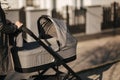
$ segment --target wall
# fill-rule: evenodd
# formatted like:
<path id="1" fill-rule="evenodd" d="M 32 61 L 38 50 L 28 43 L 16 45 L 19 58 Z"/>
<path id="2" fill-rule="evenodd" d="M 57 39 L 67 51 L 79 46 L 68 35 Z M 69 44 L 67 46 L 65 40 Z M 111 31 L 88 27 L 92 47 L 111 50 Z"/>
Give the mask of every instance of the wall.
<path id="1" fill-rule="evenodd" d="M 47 15 L 48 14 L 48 10 L 44 9 L 45 10 L 26 10 L 26 25 L 29 29 L 33 31 L 33 33 L 36 33 L 34 34 L 38 36 L 37 23 L 38 18 L 42 15 Z M 27 41 L 30 42 L 34 40 L 35 39 L 31 38 L 28 34 L 27 37 Z"/>
<path id="2" fill-rule="evenodd" d="M 92 34 L 101 32 L 101 28 L 102 18 L 102 11 L 103 13 L 102 8 L 101 6 L 96 6 L 94 7 L 89 7 L 87 8 L 86 21 L 86 34 Z"/>
<path id="3" fill-rule="evenodd" d="M 19 9 L 10 9 L 12 10 L 8 10 L 4 11 L 6 12 L 6 18 L 14 23 L 15 22 L 19 20 Z"/>

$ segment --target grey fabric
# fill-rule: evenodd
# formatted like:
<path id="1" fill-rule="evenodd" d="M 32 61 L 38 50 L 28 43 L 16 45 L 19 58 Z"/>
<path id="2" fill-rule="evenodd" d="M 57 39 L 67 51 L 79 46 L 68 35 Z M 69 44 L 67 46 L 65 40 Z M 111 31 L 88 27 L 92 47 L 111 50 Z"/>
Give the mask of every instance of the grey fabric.
<path id="1" fill-rule="evenodd" d="M 44 25 L 45 33 L 46 34 L 48 34 L 52 36 L 51 38 L 46 39 L 42 39 L 43 42 L 48 46 L 58 53 L 59 55 L 65 59 L 72 57 L 76 55 L 76 51 L 77 41 L 72 36 L 69 32 L 69 30 L 68 30 L 66 25 L 63 20 L 54 19 L 50 17 L 47 18 L 50 20 L 50 23 L 48 23 Z M 26 68 L 38 66 L 50 63 L 54 61 L 54 58 L 41 46 L 39 46 L 33 49 L 32 48 L 30 49 L 25 49 L 27 47 L 30 48 L 30 46 L 26 46 L 26 47 L 24 45 L 21 45 L 23 41 L 21 40 L 22 38 L 20 33 L 17 38 L 17 44 L 18 42 L 17 47 L 23 46 L 22 47 L 24 48 L 20 51 L 18 51 L 18 54 L 21 65 L 22 68 Z M 31 48 L 32 47 L 34 46 L 38 44 L 34 44 L 33 46 L 31 44 Z M 19 67 L 21 66 L 17 65 L 15 66 Z M 50 44 L 50 45 L 48 44 L 49 42 Z"/>
<path id="2" fill-rule="evenodd" d="M 18 50 L 18 53 L 13 53 L 13 55 L 16 54 L 18 54 L 21 67 L 19 65 L 16 61 L 15 64 L 15 66 L 21 68 L 28 68 L 42 65 L 50 63 L 54 61 L 54 57 L 53 59 L 52 55 L 50 55 L 41 45 L 40 46 L 38 42 L 31 42 L 24 44 L 21 48 L 20 45 L 22 44 L 18 45 L 20 48 L 20 50 Z M 45 42 L 45 40 L 42 40 L 44 43 L 55 51 L 58 51 L 59 47 L 58 48 L 57 42 L 55 38 L 49 38 L 51 39 L 47 39 L 47 41 L 52 45 L 47 45 L 49 44 Z M 22 37 L 20 35 L 17 37 Z M 20 41 L 19 39 L 18 41 Z"/>
<path id="3" fill-rule="evenodd" d="M 60 56 L 61 55 L 65 60 L 65 58 L 69 58 L 76 55 L 76 49 L 77 43 L 76 39 L 72 36 L 67 28 L 67 27 L 64 21 L 62 20 L 54 19 L 50 17 L 48 17 L 52 22 L 54 27 L 55 27 L 57 35 L 57 38 L 60 43 L 60 51 L 58 52 Z"/>
<path id="4" fill-rule="evenodd" d="M 16 40 L 16 46 L 18 47 L 22 47 L 23 45 L 23 40 L 22 33 L 19 33 L 18 37 L 17 35 L 15 42 Z"/>

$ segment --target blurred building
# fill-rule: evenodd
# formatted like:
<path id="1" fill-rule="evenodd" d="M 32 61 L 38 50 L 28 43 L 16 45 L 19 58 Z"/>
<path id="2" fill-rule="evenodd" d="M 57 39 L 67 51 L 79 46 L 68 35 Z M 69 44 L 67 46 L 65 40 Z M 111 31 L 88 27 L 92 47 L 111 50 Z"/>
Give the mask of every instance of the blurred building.
<path id="1" fill-rule="evenodd" d="M 53 17 L 59 18 L 64 20 L 72 33 L 76 32 L 74 33 L 79 32 L 83 32 L 87 34 L 89 34 L 100 33 L 106 26 L 106 29 L 110 27 L 111 26 L 107 24 L 114 24 L 110 21 L 113 17 L 112 18 L 113 14 L 111 4 L 115 1 L 119 3 L 120 3 L 120 0 L 0 0 L 5 3 L 7 2 L 8 6 L 10 7 L 9 10 L 5 10 L 7 11 L 7 18 L 8 18 L 14 22 L 18 19 L 23 20 L 26 25 L 29 28 L 33 29 L 33 26 L 37 26 L 36 23 L 37 20 L 39 16 L 44 15 L 49 15 Z M 120 20 L 118 19 L 116 20 L 120 22 Z M 118 9 L 119 11 L 117 12 L 120 12 L 120 9 Z M 36 33 L 37 31 L 35 30 L 34 32 Z M 111 29 L 113 27 L 112 25 Z"/>
<path id="2" fill-rule="evenodd" d="M 53 7 L 53 3 L 52 5 L 53 1 L 52 3 L 53 0 L 0 0 L 3 1 L 7 1 L 12 9 L 15 8 L 13 9 L 24 7 L 22 6 L 27 7 L 33 7 L 43 9 L 52 9 Z M 83 5 L 86 6 L 102 5 L 110 5 L 112 2 L 117 1 L 115 2 L 120 2 L 120 0 L 56 0 L 56 8 L 58 9 L 62 9 L 62 7 L 67 5 L 72 6 L 73 6 L 77 5 L 78 9 L 81 4 L 79 3 L 82 1 L 83 1 Z"/>

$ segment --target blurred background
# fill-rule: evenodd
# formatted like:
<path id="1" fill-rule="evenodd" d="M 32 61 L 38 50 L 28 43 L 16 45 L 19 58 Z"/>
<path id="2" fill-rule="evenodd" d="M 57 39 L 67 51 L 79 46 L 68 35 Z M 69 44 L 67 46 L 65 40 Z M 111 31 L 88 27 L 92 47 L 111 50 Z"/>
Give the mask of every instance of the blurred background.
<path id="1" fill-rule="evenodd" d="M 120 35 L 112 36 L 118 33 L 120 33 L 120 0 L 0 0 L 5 11 L 7 19 L 11 20 L 13 22 L 17 22 L 15 21 L 19 20 L 24 23 L 24 26 L 30 29 L 37 35 L 38 35 L 37 26 L 37 22 L 38 18 L 42 15 L 48 15 L 54 18 L 61 19 L 65 22 L 67 26 L 70 31 L 76 38 L 79 42 L 77 47 L 77 56 L 79 57 L 76 61 L 71 64 L 70 64 L 75 71 L 80 71 L 84 69 L 90 68 L 91 66 L 95 66 L 104 63 L 118 59 L 120 59 L 120 40 Z M 107 66 L 103 66 L 102 68 L 96 69 L 92 69 L 92 71 L 84 72 L 85 73 L 84 75 L 81 71 L 80 73 L 84 79 L 85 80 L 120 80 L 120 75 L 119 77 L 120 72 L 119 67 L 120 67 L 120 63 L 115 63 L 117 64 L 110 64 Z M 95 74 L 100 78 L 98 79 L 88 79 L 88 76 L 94 75 Z M 23 35 L 26 37 L 27 41 L 32 41 L 32 39 L 27 35 Z M 88 41 L 84 41 L 85 37 L 84 37 L 85 35 L 87 40 L 88 38 Z M 89 40 L 89 38 L 94 38 L 94 40 Z M 106 32 L 108 36 L 110 37 L 106 37 Z M 100 35 L 101 36 L 103 37 L 101 39 Z M 80 42 L 81 40 L 84 42 Z M 87 75 L 87 79 L 86 78 Z"/>
<path id="2" fill-rule="evenodd" d="M 55 18 L 61 19 L 65 21 L 67 25 L 71 32 L 71 33 L 76 34 L 74 33 L 90 34 L 101 33 L 102 31 L 110 29 L 119 28 L 120 22 L 120 8 L 119 4 L 120 0 L 83 0 L 1 0 L 2 6 L 4 8 L 5 8 L 7 18 L 14 22 L 17 20 L 19 20 L 23 22 L 25 26 L 32 29 L 35 33 L 36 34 L 37 34 L 35 30 L 33 29 L 37 29 L 34 27 L 37 26 L 36 23 L 37 19 L 42 15 L 49 15 Z"/>

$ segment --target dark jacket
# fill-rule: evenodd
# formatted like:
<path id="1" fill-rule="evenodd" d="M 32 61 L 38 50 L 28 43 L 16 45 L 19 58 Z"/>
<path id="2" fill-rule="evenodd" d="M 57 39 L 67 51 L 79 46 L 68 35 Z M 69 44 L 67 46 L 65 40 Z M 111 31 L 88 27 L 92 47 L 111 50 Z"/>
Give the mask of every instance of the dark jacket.
<path id="1" fill-rule="evenodd" d="M 0 75 L 5 75 L 11 70 L 13 70 L 11 63 L 10 54 L 9 55 L 10 51 L 9 46 L 12 45 L 13 45 L 14 41 L 14 33 L 15 33 L 17 29 L 15 25 L 9 22 L 10 23 L 8 23 L 5 25 L 4 26 L 1 22 L 0 25 L 0 66 L 1 72 L 0 70 Z"/>
<path id="2" fill-rule="evenodd" d="M 10 45 L 13 44 L 13 40 L 15 39 L 13 39 L 16 33 L 17 34 L 19 32 L 15 24 L 14 24 L 7 20 L 7 24 L 3 25 L 4 24 L 0 23 L 0 39 L 2 39 L 2 41 L 0 43 L 3 42 L 5 42 L 1 44 L 3 45 L 8 44 L 8 41 Z"/>
<path id="3" fill-rule="evenodd" d="M 1 21 L 0 24 L 0 32 L 7 34 L 14 33 L 17 29 L 16 25 L 15 25 L 9 21 L 7 19 L 7 24 L 3 25 Z"/>
<path id="4" fill-rule="evenodd" d="M 1 4 L 0 7 L 0 75 L 4 75 L 8 73 L 12 68 L 13 70 L 11 63 L 11 59 L 9 54 L 7 53 L 10 53 L 9 50 L 10 52 L 9 47 L 9 46 L 13 44 L 14 42 L 13 43 L 14 39 L 14 33 L 18 31 L 16 31 L 17 29 L 17 27 L 12 23 L 8 20 L 6 20 L 4 11 L 3 10 L 1 7 Z"/>

